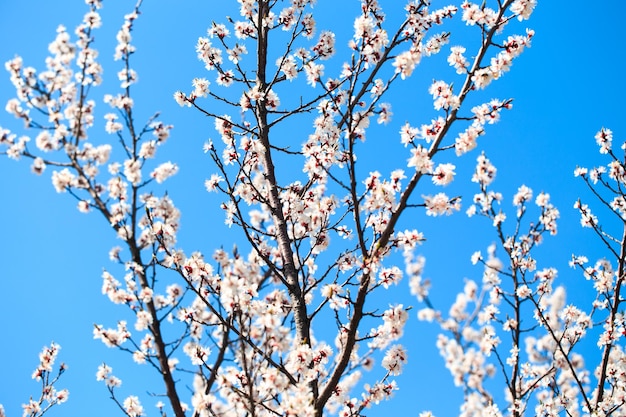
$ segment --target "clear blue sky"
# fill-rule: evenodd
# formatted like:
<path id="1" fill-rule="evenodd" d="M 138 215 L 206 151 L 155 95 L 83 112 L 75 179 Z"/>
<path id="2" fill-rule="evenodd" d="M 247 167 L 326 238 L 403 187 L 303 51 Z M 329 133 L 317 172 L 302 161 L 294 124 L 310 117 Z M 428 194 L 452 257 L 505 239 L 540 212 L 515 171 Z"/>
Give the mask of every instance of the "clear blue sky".
<path id="1" fill-rule="evenodd" d="M 21 404 L 40 387 L 30 377 L 41 347 L 53 340 L 62 346 L 60 358 L 70 366 L 60 385 L 70 390 L 70 401 L 50 414 L 106 416 L 116 411 L 103 385 L 95 381 L 96 367 L 105 360 L 125 380 L 120 395 L 139 394 L 149 415 L 156 415 L 155 400 L 145 393 L 161 391 L 151 370 L 134 365 L 130 358 L 92 339 L 92 325 L 99 322 L 112 327 L 126 312 L 110 304 L 100 292 L 102 268 L 109 268 L 108 251 L 117 241 L 98 214 L 83 215 L 77 212 L 74 199 L 56 193 L 50 183 L 50 169 L 41 178 L 30 174 L 29 163 L 0 159 L 0 216 L 3 220 L 0 271 L 0 358 L 0 400 L 9 416 L 21 415 Z M 599 162 L 593 137 L 602 125 L 613 129 L 617 143 L 626 137 L 623 107 L 626 28 L 623 24 L 622 1 L 612 0 L 595 3 L 579 0 L 564 2 L 541 0 L 528 26 L 536 30 L 533 46 L 514 63 L 512 71 L 486 91 L 487 97 L 515 98 L 513 110 L 504 113 L 499 124 L 490 126 L 478 144 L 499 169 L 496 186 L 509 202 L 520 184 L 548 192 L 561 212 L 560 235 L 547 241 L 542 252 L 541 265 L 558 267 L 561 281 L 571 284 L 582 278 L 566 266 L 572 253 L 598 254 L 590 233 L 581 230 L 572 204 L 583 191 L 582 183 L 572 180 L 576 164 L 593 165 Z M 182 170 L 165 185 L 183 214 L 180 242 L 185 251 L 202 250 L 208 253 L 220 245 L 229 247 L 240 239 L 236 231 L 224 228 L 218 198 L 203 191 L 203 180 L 214 171 L 209 160 L 201 151 L 202 143 L 213 134 L 212 123 L 195 112 L 178 107 L 171 97 L 176 89 L 189 90 L 191 79 L 205 74 L 193 51 L 198 36 L 203 36 L 210 23 L 236 11 L 221 9 L 235 1 L 210 2 L 197 0 L 181 2 L 146 0 L 134 33 L 138 50 L 135 61 L 140 80 L 135 90 L 137 107 L 144 117 L 161 110 L 163 120 L 176 126 L 161 158 L 177 162 Z M 462 287 L 464 277 L 480 278 L 481 270 L 470 265 L 469 256 L 476 250 L 483 250 L 493 239 L 486 221 L 467 219 L 462 212 L 450 218 L 427 219 L 419 215 L 417 227 L 429 238 L 421 251 L 427 258 L 427 275 L 434 281 L 433 298 L 443 308 Z M 401 411 L 416 417 L 418 410 L 431 409 L 440 416 L 456 414 L 460 393 L 455 390 L 434 345 L 436 329 L 420 322 L 412 315 L 406 329 L 411 368 L 399 379 L 400 389 L 394 400 L 371 411 L 370 416 L 382 416 Z M 87 8 L 81 0 L 0 1 L 0 61 L 4 63 L 18 53 L 27 64 L 42 69 L 48 46 L 60 22 L 73 31 Z M 116 91 L 116 67 L 112 60 L 115 33 L 134 2 L 106 2 L 102 14 L 104 24 L 96 36 L 105 69 L 105 84 L 95 96 L 99 118 L 106 110 L 99 95 Z M 437 75 L 442 66 L 426 62 L 416 75 L 415 92 L 397 91 L 391 100 L 399 124 L 416 109 L 432 108 L 425 89 L 433 78 L 453 79 L 453 70 Z M 318 1 L 319 29 L 330 28 L 345 36 L 353 20 L 339 20 L 357 7 L 356 0 Z M 467 174 L 472 171 L 478 149 L 453 163 L 459 167 L 458 181 L 453 188 L 467 197 L 473 194 Z M 0 75 L 0 104 L 14 96 L 7 75 Z M 0 126 L 22 133 L 21 124 L 2 112 Z M 406 281 L 397 293 L 399 302 L 418 306 L 416 301 L 406 297 Z M 373 151 L 369 157 L 378 157 L 385 148 Z M 450 46 L 465 42 L 453 36 Z M 389 135 L 395 139 L 397 128 L 391 128 Z"/>

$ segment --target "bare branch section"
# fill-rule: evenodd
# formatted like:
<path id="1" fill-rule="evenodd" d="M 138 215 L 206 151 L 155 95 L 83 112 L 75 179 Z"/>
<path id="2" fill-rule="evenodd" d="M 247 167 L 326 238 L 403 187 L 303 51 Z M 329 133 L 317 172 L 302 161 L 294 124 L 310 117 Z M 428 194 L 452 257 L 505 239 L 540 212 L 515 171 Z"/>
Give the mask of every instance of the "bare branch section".
<path id="1" fill-rule="evenodd" d="M 472 260 L 485 266 L 481 285 L 469 280 L 446 317 L 428 300 L 429 283 L 421 278 L 425 260 L 415 252 L 425 238 L 411 213 L 420 208 L 428 216 L 450 215 L 460 209 L 461 197 L 426 191 L 452 183 L 456 174 L 455 160 L 478 147 L 477 139 L 512 105 L 512 99 L 484 99 L 482 91 L 502 77 L 531 42 L 533 30 L 516 31 L 534 10 L 535 0 L 497 0 L 433 8 L 428 0 L 412 0 L 383 10 L 377 0 L 362 0 L 349 26 L 343 16 L 325 28 L 312 0 L 238 0 L 237 17 L 209 23 L 207 35 L 197 39 L 196 55 L 206 68 L 192 82 L 192 91 L 174 93 L 175 101 L 212 119 L 217 139 L 204 146 L 217 172 L 204 181 L 207 191 L 219 193 L 227 224 L 240 232 L 241 243 L 231 250 L 218 249 L 209 256 L 178 244 L 180 212 L 160 185 L 179 170 L 173 162 L 154 162 L 171 129 L 157 114 L 145 121 L 137 121 L 132 35 L 143 3 L 138 2 L 117 34 L 118 92 L 102 97 L 111 110 L 104 117 L 109 141 L 94 139 L 95 95 L 102 73 L 92 33 L 100 26 L 100 0 L 87 0 L 89 9 L 74 39 L 62 26 L 51 46 L 46 70 L 39 73 L 16 58 L 5 64 L 17 93 L 5 108 L 24 123 L 35 140 L 0 129 L 0 152 L 11 159 L 30 159 L 36 175 L 51 167 L 53 187 L 76 198 L 80 212 L 98 211 L 124 244 L 109 252 L 115 267 L 103 273 L 103 292 L 113 303 L 124 305 L 132 323 L 120 319 L 114 329 L 95 324 L 94 337 L 156 370 L 164 385 L 157 406 L 162 416 L 364 416 L 368 408 L 391 397 L 408 358 L 402 339 L 409 309 L 385 293 L 408 275 L 411 292 L 426 305 L 418 317 L 439 323 L 444 333 L 436 341 L 456 384 L 464 389 L 463 415 L 618 415 L 625 399 L 623 287 L 626 250 L 624 162 L 612 152 L 612 133 L 604 128 L 595 139 L 611 160 L 608 169 L 577 170 L 604 209 L 620 222 L 620 234 L 604 229 L 586 204 L 577 203 L 583 226 L 591 228 L 607 250 L 608 258 L 591 265 L 585 257 L 573 258 L 598 293 L 589 311 L 565 304 L 565 290 L 555 285 L 555 269 L 538 270 L 532 252 L 546 235 L 555 234 L 558 212 L 545 192 L 534 198 L 537 221 L 527 223 L 533 192 L 523 185 L 514 198 L 514 226 L 501 208 L 502 195 L 489 189 L 497 171 L 485 155 L 479 156 L 473 180 L 480 188 L 467 212 L 488 218 L 495 230 L 496 244 Z M 401 89 L 416 98 L 427 91 L 417 91 L 411 79 L 420 75 L 419 63 L 445 53 L 447 64 L 428 89 L 435 115 L 410 114 L 404 124 L 394 123 L 391 103 Z M 146 414 L 139 396 L 120 396 L 121 381 L 104 362 L 96 373 L 123 414 L 132 417 Z M 34 417 L 68 397 L 66 391 L 53 391 L 49 364 L 35 376 L 44 380 L 43 396 L 25 406 Z M 581 339 L 597 326 L 603 326 L 598 342 L 602 352 L 595 372 L 589 372 L 577 350 Z M 379 150 L 378 136 L 399 146 L 391 160 L 368 163 Z M 460 25 L 470 36 L 463 36 L 464 45 L 446 46 Z M 503 381 L 504 391 L 494 393 L 486 382 L 493 375 Z M 346 46 L 336 46 L 339 37 L 350 39 Z"/>

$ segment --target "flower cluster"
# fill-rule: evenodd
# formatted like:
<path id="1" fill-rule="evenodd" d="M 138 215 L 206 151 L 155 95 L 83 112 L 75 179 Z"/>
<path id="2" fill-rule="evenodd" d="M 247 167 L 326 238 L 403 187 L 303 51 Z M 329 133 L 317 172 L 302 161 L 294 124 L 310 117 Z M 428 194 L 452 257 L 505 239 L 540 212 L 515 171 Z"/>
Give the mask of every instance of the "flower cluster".
<path id="1" fill-rule="evenodd" d="M 487 258 L 477 251 L 472 257 L 472 263 L 484 265 L 482 284 L 468 280 L 446 317 L 429 303 L 427 290 L 416 291 L 416 295 L 428 304 L 417 316 L 424 320 L 437 322 L 445 333 L 439 336 L 438 346 L 457 385 L 465 389 L 465 400 L 461 408 L 461 415 L 503 415 L 493 400 L 497 397 L 485 387 L 486 378 L 501 374 L 505 379 L 505 401 L 510 415 L 522 415 L 530 411 L 537 415 L 603 415 L 615 413 L 623 404 L 626 369 L 622 344 L 625 334 L 626 323 L 619 307 L 623 301 L 619 294 L 624 278 L 613 266 L 623 262 L 623 241 L 603 227 L 588 205 L 578 200 L 574 207 L 581 212 L 581 225 L 591 229 L 606 246 L 611 258 L 591 263 L 585 255 L 573 256 L 570 265 L 581 271 L 585 279 L 591 282 L 595 295 L 587 308 L 567 303 L 565 288 L 557 285 L 557 271 L 553 268 L 538 269 L 533 251 L 543 240 L 543 234 L 556 234 L 556 222 L 560 212 L 550 204 L 548 193 L 541 193 L 534 198 L 539 220 L 524 227 L 524 219 L 532 208 L 527 205 L 533 201 L 533 192 L 528 186 L 521 186 L 512 201 L 516 209 L 515 224 L 505 229 L 505 214 L 497 207 L 503 199 L 500 194 L 489 190 L 497 169 L 481 154 L 473 180 L 482 188 L 468 214 L 478 213 L 489 218 L 497 230 L 498 244 L 490 246 Z M 603 128 L 596 136 L 599 152 L 610 157 L 609 168 L 612 174 L 605 179 L 605 169 L 576 168 L 575 175 L 583 179 L 607 209 L 621 217 L 619 206 L 606 203 L 623 198 L 622 187 L 622 182 L 623 161 L 613 154 L 611 131 Z M 599 354 L 583 356 L 578 344 L 586 337 L 596 337 Z M 602 324 L 602 331 L 593 333 L 591 329 L 598 323 Z M 504 253 L 503 259 L 496 257 L 496 249 Z M 530 316 L 534 318 L 534 324 L 522 319 Z M 422 275 L 418 266 L 416 274 Z"/>
<path id="2" fill-rule="evenodd" d="M 64 363 L 60 364 L 57 371 L 56 376 L 53 374 L 55 362 L 60 349 L 59 345 L 53 343 L 49 346 L 44 347 L 39 356 L 39 363 L 32 375 L 32 378 L 42 383 L 42 389 L 39 398 L 30 398 L 29 402 L 22 405 L 24 417 L 40 417 L 49 409 L 53 406 L 64 403 L 69 398 L 69 391 L 66 389 L 58 390 L 55 386 L 61 376 L 66 371 L 67 367 Z M 3 408 L 0 414 L 4 414 Z"/>

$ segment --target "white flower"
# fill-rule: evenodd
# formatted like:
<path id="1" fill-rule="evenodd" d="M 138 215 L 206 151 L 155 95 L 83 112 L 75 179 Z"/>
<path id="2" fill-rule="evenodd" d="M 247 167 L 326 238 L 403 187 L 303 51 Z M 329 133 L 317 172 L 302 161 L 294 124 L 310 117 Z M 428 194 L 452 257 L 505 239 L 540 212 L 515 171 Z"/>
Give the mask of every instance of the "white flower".
<path id="1" fill-rule="evenodd" d="M 400 345 L 395 345 L 388 349 L 383 359 L 381 364 L 384 368 L 388 370 L 391 375 L 398 375 L 402 372 L 402 368 L 407 362 L 407 354 L 404 348 Z"/>

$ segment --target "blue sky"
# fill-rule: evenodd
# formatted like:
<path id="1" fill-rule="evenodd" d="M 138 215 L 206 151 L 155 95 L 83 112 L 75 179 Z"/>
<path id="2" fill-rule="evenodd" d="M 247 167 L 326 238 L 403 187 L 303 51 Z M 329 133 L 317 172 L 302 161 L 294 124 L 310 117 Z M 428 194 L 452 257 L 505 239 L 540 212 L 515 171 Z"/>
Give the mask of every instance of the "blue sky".
<path id="1" fill-rule="evenodd" d="M 47 171 L 41 178 L 30 174 L 29 164 L 0 158 L 0 218 L 5 218 L 0 248 L 4 261 L 0 263 L 0 320 L 2 365 L 0 399 L 9 415 L 21 415 L 21 406 L 39 387 L 30 377 L 41 347 L 53 340 L 62 346 L 60 358 L 70 366 L 60 385 L 70 389 L 70 401 L 50 415 L 72 415 L 86 412 L 99 417 L 116 411 L 103 385 L 95 381 L 96 367 L 105 360 L 125 379 L 121 395 L 140 394 L 149 415 L 158 413 L 146 392 L 160 392 L 158 385 L 144 382 L 155 374 L 132 363 L 130 358 L 91 339 L 94 322 L 112 326 L 126 312 L 110 304 L 100 293 L 102 268 L 110 266 L 108 251 L 117 241 L 98 214 L 83 215 L 77 212 L 73 198 L 55 193 Z M 578 196 L 588 197 L 581 182 L 572 179 L 575 166 L 600 164 L 593 136 L 603 125 L 612 129 L 618 143 L 626 134 L 622 105 L 626 84 L 624 76 L 626 30 L 617 0 L 605 1 L 593 6 L 587 1 L 556 2 L 544 0 L 527 24 L 537 32 L 532 45 L 513 65 L 513 69 L 486 91 L 486 97 L 515 98 L 513 110 L 504 113 L 498 125 L 490 126 L 478 145 L 499 169 L 495 186 L 509 202 L 520 184 L 551 193 L 553 203 L 562 210 L 559 235 L 548 240 L 541 251 L 541 265 L 558 267 L 562 281 L 575 287 L 582 277 L 566 267 L 572 253 L 584 253 L 593 259 L 600 253 L 589 231 L 582 230 L 572 206 Z M 134 32 L 138 53 L 135 60 L 140 79 L 134 93 L 140 118 L 161 110 L 162 120 L 176 126 L 160 158 L 177 162 L 182 171 L 165 185 L 184 215 L 179 241 L 187 251 L 202 250 L 208 253 L 222 245 L 227 248 L 240 239 L 235 230 L 225 228 L 216 197 L 203 191 L 203 180 L 214 172 L 209 159 L 201 151 L 202 143 L 213 134 L 212 123 L 192 110 L 178 108 L 171 95 L 176 89 L 189 90 L 191 79 L 205 74 L 193 51 L 197 37 L 203 35 L 212 20 L 220 22 L 226 14 L 236 15 L 228 2 L 171 2 L 147 0 Z M 484 250 L 493 239 L 492 230 L 483 219 L 467 219 L 463 212 L 449 218 L 432 219 L 416 214 L 417 227 L 429 238 L 421 251 L 427 258 L 427 274 L 434 282 L 432 297 L 443 308 L 462 287 L 464 277 L 480 278 L 481 270 L 468 262 L 472 251 Z M 399 380 L 400 388 L 394 400 L 371 411 L 370 416 L 385 415 L 398 410 L 415 416 L 419 410 L 430 409 L 442 416 L 456 413 L 460 393 L 455 390 L 434 345 L 436 329 L 418 322 L 413 313 L 406 329 L 411 368 Z M 0 2 L 0 61 L 5 62 L 19 53 L 27 64 L 42 69 L 48 46 L 60 22 L 72 30 L 79 23 L 86 8 L 81 0 Z M 454 71 L 436 62 L 426 62 L 418 71 L 410 88 L 394 91 L 390 99 L 399 124 L 405 115 L 417 123 L 430 121 L 430 114 L 420 120 L 413 113 L 433 110 L 426 89 L 432 78 L 454 79 Z M 134 2 L 106 2 L 102 13 L 104 24 L 96 36 L 105 70 L 105 84 L 95 96 L 100 117 L 106 112 L 99 95 L 116 90 L 116 66 L 112 59 L 115 33 Z M 319 0 L 316 9 L 320 14 L 318 28 L 338 30 L 338 38 L 345 37 L 352 26 L 352 20 L 340 21 L 337 16 L 351 16 L 358 5 L 354 0 L 333 1 Z M 453 162 L 460 168 L 454 190 L 471 197 L 475 190 L 469 180 L 479 149 Z M 0 103 L 14 97 L 7 75 L 0 76 Z M 22 133 L 21 124 L 5 114 L 0 114 L 0 126 Z M 363 156 L 374 160 L 390 150 L 382 144 Z M 417 305 L 416 301 L 397 294 L 402 303 Z M 453 33 L 450 46 L 465 42 Z M 397 130 L 389 129 L 389 140 L 395 140 Z M 390 172 L 383 164 L 380 172 Z"/>

